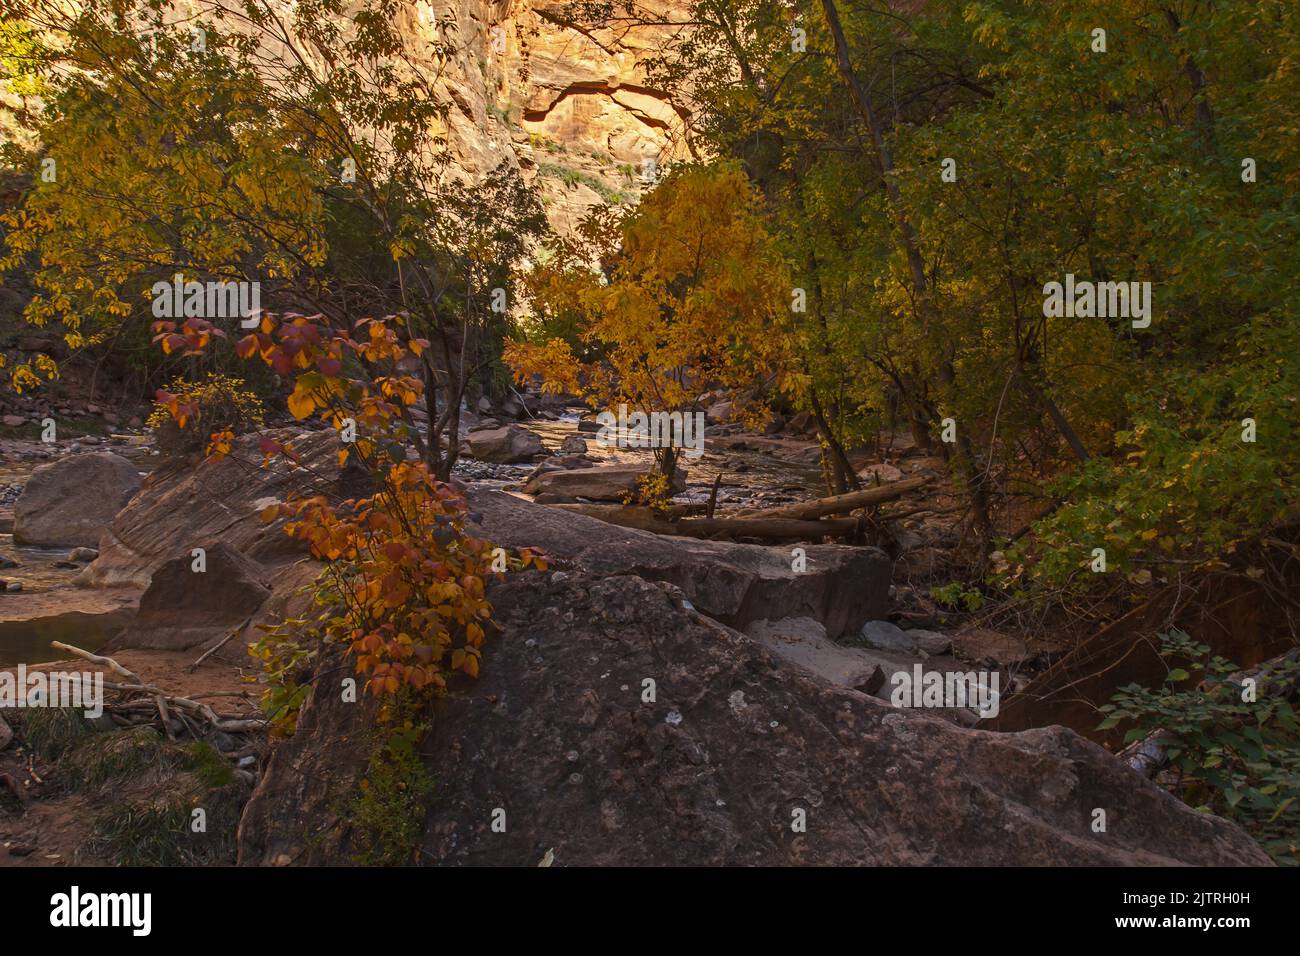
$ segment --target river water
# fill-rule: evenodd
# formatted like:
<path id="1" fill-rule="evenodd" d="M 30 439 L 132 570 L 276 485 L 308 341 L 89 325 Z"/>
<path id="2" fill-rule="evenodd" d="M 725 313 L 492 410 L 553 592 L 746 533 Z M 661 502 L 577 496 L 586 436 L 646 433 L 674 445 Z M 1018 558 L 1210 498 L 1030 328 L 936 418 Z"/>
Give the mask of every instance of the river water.
<path id="1" fill-rule="evenodd" d="M 680 503 L 695 503 L 708 501 L 715 478 L 720 474 L 719 505 L 740 507 L 750 503 L 777 504 L 825 494 L 819 464 L 775 457 L 769 451 L 723 448 L 719 439 L 706 438 L 704 453 L 698 457 L 683 456 L 682 464 L 688 475 L 686 491 L 673 499 Z M 548 451 L 556 452 L 567 437 L 578 434 L 586 441 L 588 457 L 600 464 L 637 463 L 649 468 L 653 466 L 653 454 L 649 449 L 621 448 L 602 445 L 592 432 L 578 432 L 579 410 L 570 409 L 558 420 L 526 419 L 518 423 L 538 436 Z M 536 465 L 492 466 L 490 478 L 477 463 L 467 462 L 464 469 L 466 477 L 503 487 L 521 484 Z"/>

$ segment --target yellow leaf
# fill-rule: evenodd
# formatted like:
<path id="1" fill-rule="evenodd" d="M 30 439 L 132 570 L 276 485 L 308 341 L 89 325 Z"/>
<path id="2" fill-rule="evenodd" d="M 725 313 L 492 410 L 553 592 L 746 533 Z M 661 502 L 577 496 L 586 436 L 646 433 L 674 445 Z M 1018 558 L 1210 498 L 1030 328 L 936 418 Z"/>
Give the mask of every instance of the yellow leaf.
<path id="1" fill-rule="evenodd" d="M 287 407 L 297 420 L 301 420 L 310 415 L 315 406 L 315 402 L 311 394 L 297 387 L 287 400 Z"/>

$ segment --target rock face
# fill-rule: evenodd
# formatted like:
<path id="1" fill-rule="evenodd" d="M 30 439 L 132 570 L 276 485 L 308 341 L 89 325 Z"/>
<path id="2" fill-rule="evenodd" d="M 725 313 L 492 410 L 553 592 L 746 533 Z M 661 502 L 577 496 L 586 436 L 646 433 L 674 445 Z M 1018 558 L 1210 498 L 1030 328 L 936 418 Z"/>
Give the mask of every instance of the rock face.
<path id="1" fill-rule="evenodd" d="M 284 499 L 292 492 L 326 491 L 350 498 L 359 492 L 337 466 L 337 436 L 329 431 L 301 433 L 289 428 L 269 433 L 291 444 L 308 468 L 291 470 L 281 460 L 263 469 L 256 435 L 241 436 L 226 459 L 206 460 L 193 469 L 152 473 L 143 492 L 114 518 L 98 542 L 100 557 L 81 574 L 80 583 L 101 587 L 128 585 L 147 588 L 155 570 L 169 559 L 188 558 L 193 547 L 217 538 L 243 555 L 270 567 L 302 556 L 306 549 L 283 532 L 282 521 L 264 526 L 258 514 L 267 504 Z"/>
<path id="2" fill-rule="evenodd" d="M 258 610 L 271 593 L 263 582 L 267 570 L 221 542 L 203 542 L 203 571 L 196 571 L 194 559 L 189 553 L 166 561 L 154 571 L 150 585 L 141 597 L 138 614 L 132 625 L 111 644 L 112 648 L 153 648 L 170 650 L 185 649 L 222 639 Z"/>
<path id="3" fill-rule="evenodd" d="M 481 461 L 499 464 L 506 464 L 531 461 L 534 456 L 545 452 L 541 439 L 533 433 L 518 425 L 507 425 L 501 427 L 475 430 L 468 433 L 464 443 L 468 456 Z"/>
<path id="4" fill-rule="evenodd" d="M 556 865 L 898 865 L 1072 865 L 1267 864 L 1267 858 L 1244 832 L 1222 819 L 1193 811 L 1071 731 L 1054 728 L 1002 735 L 961 728 L 821 681 L 782 662 L 747 637 L 683 607 L 671 588 L 626 576 L 560 580 L 552 573 L 513 574 L 490 591 L 504 634 L 488 643 L 482 678 L 441 701 L 422 752 L 440 782 L 421 837 L 420 859 L 439 864 L 534 865 L 552 850 Z M 241 864 L 347 862 L 348 835 L 319 834 L 365 771 L 357 746 L 363 706 L 341 703 L 334 684 L 314 690 L 296 736 L 276 749 L 240 826 Z M 492 813 L 498 806 L 506 811 L 506 833 L 491 832 Z M 1107 810 L 1107 832 L 1091 831 L 1093 809 Z M 643 681 L 655 681 L 654 702 L 643 702 Z M 806 832 L 793 832 L 792 821 L 806 818 Z"/>
<path id="5" fill-rule="evenodd" d="M 137 467 L 125 458 L 109 452 L 95 452 L 62 459 L 35 469 L 14 507 L 14 538 L 17 543 L 40 546 L 96 547 L 101 534 L 142 485 Z"/>
<path id="6" fill-rule="evenodd" d="M 832 638 L 857 631 L 863 622 L 883 615 L 887 609 L 891 565 L 887 557 L 876 549 L 829 545 L 806 545 L 807 570 L 794 572 L 789 549 L 663 536 L 616 526 L 585 516 L 540 506 L 501 492 L 476 490 L 469 494 L 470 509 L 481 516 L 482 537 L 506 548 L 538 546 L 573 568 L 598 575 L 631 574 L 676 585 L 698 610 L 729 625 L 742 629 L 757 620 L 804 616 L 818 620 Z"/>
<path id="7" fill-rule="evenodd" d="M 623 501 L 626 495 L 634 490 L 639 479 L 648 472 L 646 466 L 635 464 L 615 464 L 589 468 L 553 469 L 538 472 L 527 481 L 522 490 L 527 494 L 588 499 L 594 501 Z M 672 487 L 673 493 L 680 493 L 685 487 L 686 476 L 682 469 L 677 469 Z"/>
<path id="8" fill-rule="evenodd" d="M 444 136 L 457 167 L 470 182 L 504 166 L 539 188 L 552 229 L 570 235 L 589 207 L 604 202 L 634 202 L 652 184 L 667 163 L 690 156 L 685 134 L 687 112 L 647 78 L 646 62 L 685 28 L 674 26 L 631 27 L 625 24 L 592 27 L 576 22 L 566 0 L 435 0 L 429 3 L 404 0 L 395 19 L 408 42 L 407 55 L 435 79 L 436 96 L 451 107 L 434 135 Z M 638 7 L 648 20 L 687 21 L 686 4 L 652 2 Z M 425 51 L 448 40 L 454 50 L 435 59 Z"/>

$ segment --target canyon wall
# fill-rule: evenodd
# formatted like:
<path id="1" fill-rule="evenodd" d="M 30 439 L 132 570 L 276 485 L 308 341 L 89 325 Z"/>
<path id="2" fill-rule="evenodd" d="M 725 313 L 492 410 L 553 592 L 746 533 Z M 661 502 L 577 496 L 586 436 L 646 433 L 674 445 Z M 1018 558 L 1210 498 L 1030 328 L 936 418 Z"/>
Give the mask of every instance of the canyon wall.
<path id="1" fill-rule="evenodd" d="M 568 233 L 591 206 L 601 202 L 635 202 L 665 164 L 688 157 L 687 115 L 665 92 L 652 88 L 645 63 L 685 29 L 674 25 L 635 27 L 613 23 L 595 29 L 574 21 L 566 3 L 554 0 L 410 0 L 398 24 L 417 56 L 420 44 L 441 37 L 457 49 L 448 62 L 439 64 L 440 90 L 450 106 L 444 133 L 467 182 L 506 161 L 538 188 L 553 229 Z M 685 3 L 680 0 L 638 8 L 669 24 L 685 19 Z"/>

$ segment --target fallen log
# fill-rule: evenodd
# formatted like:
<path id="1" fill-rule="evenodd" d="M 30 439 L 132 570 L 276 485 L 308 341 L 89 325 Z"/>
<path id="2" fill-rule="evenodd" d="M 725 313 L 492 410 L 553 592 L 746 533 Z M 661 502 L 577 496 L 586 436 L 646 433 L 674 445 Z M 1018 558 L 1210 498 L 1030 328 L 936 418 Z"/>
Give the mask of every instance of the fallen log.
<path id="1" fill-rule="evenodd" d="M 927 482 L 925 478 L 911 478 L 862 490 L 829 497 L 764 509 L 752 509 L 739 512 L 734 516 L 739 519 L 772 518 L 799 519 L 814 519 L 837 514 L 846 514 L 856 509 L 892 500 L 921 487 Z"/>
<path id="2" fill-rule="evenodd" d="M 612 524 L 665 534 L 673 534 L 671 527 L 677 520 L 705 512 L 706 505 L 701 504 L 672 505 L 660 512 L 648 506 L 592 503 L 554 503 L 546 506 L 599 519 Z"/>
<path id="3" fill-rule="evenodd" d="M 698 517 L 675 517 L 672 507 L 666 512 L 657 512 L 650 507 L 596 504 L 556 504 L 549 507 L 581 514 L 617 525 L 666 535 L 700 537 L 708 537 L 719 534 L 768 539 L 811 539 L 846 536 L 858 530 L 858 519 L 799 520 L 782 518 Z M 688 510 L 694 506 L 681 506 Z"/>
<path id="4" fill-rule="evenodd" d="M 705 537 L 718 534 L 769 539 L 814 539 L 822 537 L 836 537 L 850 535 L 858 531 L 861 525 L 857 518 L 847 518 L 816 520 L 802 520 L 787 518 L 686 518 L 674 523 L 676 534 L 697 537 Z"/>
<path id="5" fill-rule="evenodd" d="M 152 699 L 148 701 L 126 701 L 112 705 L 105 705 L 106 713 L 116 709 L 130 710 L 142 704 L 159 714 L 162 729 L 173 739 L 171 708 L 184 711 L 192 717 L 200 717 L 208 721 L 212 728 L 225 732 L 252 732 L 264 730 L 268 721 L 262 717 L 248 718 L 218 714 L 207 703 L 169 694 L 159 687 L 146 683 L 137 675 L 110 657 L 97 655 L 75 646 L 52 640 L 51 646 L 93 663 L 108 667 L 115 673 L 125 679 L 127 683 L 103 681 L 103 688 L 124 693 L 145 695 Z"/>

